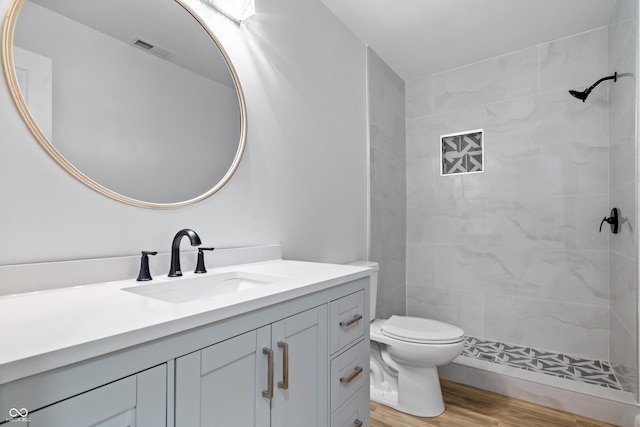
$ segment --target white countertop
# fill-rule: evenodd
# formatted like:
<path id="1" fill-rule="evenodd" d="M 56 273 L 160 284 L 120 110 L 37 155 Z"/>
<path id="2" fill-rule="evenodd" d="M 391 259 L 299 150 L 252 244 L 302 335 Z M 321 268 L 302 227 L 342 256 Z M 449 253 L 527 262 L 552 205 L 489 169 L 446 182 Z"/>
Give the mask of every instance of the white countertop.
<path id="1" fill-rule="evenodd" d="M 272 261 L 210 269 L 207 275 L 235 271 L 281 277 L 282 281 L 252 289 L 184 303 L 173 304 L 121 290 L 126 287 L 182 280 L 194 277 L 193 273 L 187 273 L 181 278 L 157 277 L 151 282 L 138 282 L 134 279 L 0 297 L 0 310 L 2 321 L 0 325 L 0 384 L 98 356 L 279 303 L 369 275 L 370 269 L 343 265 L 277 260 Z"/>

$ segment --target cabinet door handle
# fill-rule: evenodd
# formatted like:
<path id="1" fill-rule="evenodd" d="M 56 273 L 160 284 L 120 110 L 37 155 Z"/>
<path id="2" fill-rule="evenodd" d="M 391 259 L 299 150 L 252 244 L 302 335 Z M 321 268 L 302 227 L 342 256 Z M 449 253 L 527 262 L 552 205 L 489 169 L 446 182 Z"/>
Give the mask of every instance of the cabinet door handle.
<path id="1" fill-rule="evenodd" d="M 356 323 L 363 318 L 363 317 L 364 316 L 357 314 L 353 316 L 353 318 L 347 321 L 342 321 L 339 323 L 341 327 L 348 327 Z"/>
<path id="2" fill-rule="evenodd" d="M 289 348 L 287 342 L 279 341 L 277 345 L 283 352 L 283 381 L 278 382 L 278 388 L 282 389 L 287 390 L 289 386 Z"/>
<path id="3" fill-rule="evenodd" d="M 269 399 L 272 399 L 274 395 L 273 383 L 274 375 L 274 353 L 272 349 L 264 347 L 263 350 L 263 354 L 268 356 L 268 379 L 267 390 L 262 390 L 262 396 Z"/>
<path id="4" fill-rule="evenodd" d="M 344 384 L 347 384 L 354 380 L 357 377 L 363 372 L 363 368 L 355 365 L 353 373 L 350 376 L 346 377 L 342 377 L 340 378 L 340 382 Z"/>
<path id="5" fill-rule="evenodd" d="M 355 427 L 361 427 L 363 426 L 363 422 L 361 420 L 357 419 L 355 419 L 353 425 Z"/>

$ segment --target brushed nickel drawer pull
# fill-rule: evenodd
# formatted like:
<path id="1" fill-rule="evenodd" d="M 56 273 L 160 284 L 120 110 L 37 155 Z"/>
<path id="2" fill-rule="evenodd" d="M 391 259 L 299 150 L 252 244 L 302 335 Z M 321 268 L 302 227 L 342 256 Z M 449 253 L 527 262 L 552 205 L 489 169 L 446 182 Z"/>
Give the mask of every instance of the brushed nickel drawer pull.
<path id="1" fill-rule="evenodd" d="M 272 349 L 265 347 L 262 352 L 268 357 L 268 379 L 267 390 L 262 390 L 262 396 L 269 399 L 272 399 L 274 395 L 273 383 L 274 375 L 274 353 Z"/>
<path id="2" fill-rule="evenodd" d="M 355 365 L 353 373 L 348 377 L 342 377 L 340 378 L 340 382 L 344 384 L 347 384 L 354 380 L 357 377 L 363 372 L 363 368 Z"/>
<path id="3" fill-rule="evenodd" d="M 277 345 L 283 352 L 283 381 L 278 382 L 278 388 L 282 389 L 287 390 L 289 385 L 289 351 L 288 344 L 280 340 Z"/>
<path id="4" fill-rule="evenodd" d="M 355 427 L 361 427 L 363 426 L 363 422 L 358 419 L 355 419 L 353 424 L 354 426 Z"/>
<path id="5" fill-rule="evenodd" d="M 340 324 L 341 327 L 348 327 L 361 320 L 364 317 L 361 315 L 357 314 L 355 315 L 354 315 L 352 319 L 348 321 L 341 321 Z"/>

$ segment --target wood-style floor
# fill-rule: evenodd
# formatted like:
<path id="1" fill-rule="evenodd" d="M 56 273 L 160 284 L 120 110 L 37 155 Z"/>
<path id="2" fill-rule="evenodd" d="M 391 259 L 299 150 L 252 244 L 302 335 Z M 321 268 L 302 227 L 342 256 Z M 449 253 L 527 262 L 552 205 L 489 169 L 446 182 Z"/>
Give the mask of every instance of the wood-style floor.
<path id="1" fill-rule="evenodd" d="M 612 427 L 611 425 L 572 414 L 540 406 L 512 398 L 448 381 L 441 380 L 445 409 L 443 414 L 434 418 L 424 418 L 414 417 L 394 410 L 388 407 L 371 402 L 371 427 L 425 427 L 429 426 L 446 427 L 558 427 L 562 426 L 583 427 Z"/>

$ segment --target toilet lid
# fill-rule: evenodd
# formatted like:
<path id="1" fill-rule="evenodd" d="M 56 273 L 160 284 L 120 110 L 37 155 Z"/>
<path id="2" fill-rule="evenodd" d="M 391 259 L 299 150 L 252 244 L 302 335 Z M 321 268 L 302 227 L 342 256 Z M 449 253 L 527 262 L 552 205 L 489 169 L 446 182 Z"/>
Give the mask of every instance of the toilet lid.
<path id="1" fill-rule="evenodd" d="M 464 336 L 464 331 L 458 327 L 442 322 L 430 319 L 406 316 L 391 316 L 388 320 L 384 321 L 381 327 L 382 334 L 391 338 L 410 342 L 430 344 L 442 344 L 458 342 L 462 340 Z"/>

